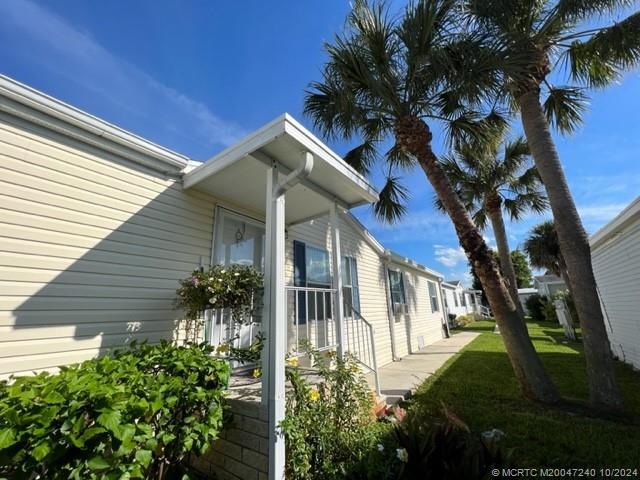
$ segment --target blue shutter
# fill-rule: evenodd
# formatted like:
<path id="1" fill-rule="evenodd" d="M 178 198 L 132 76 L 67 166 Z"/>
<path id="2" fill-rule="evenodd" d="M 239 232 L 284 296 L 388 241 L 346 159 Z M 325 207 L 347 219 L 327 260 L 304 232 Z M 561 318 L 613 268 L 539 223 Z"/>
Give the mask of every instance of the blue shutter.
<path id="1" fill-rule="evenodd" d="M 360 308 L 359 291 L 358 280 L 357 267 L 357 263 L 355 258 L 351 257 L 347 257 L 351 264 L 351 268 L 352 300 L 352 304 L 355 309 L 359 312 L 361 312 Z"/>
<path id="2" fill-rule="evenodd" d="M 294 286 L 304 287 L 307 285 L 306 272 L 306 247 L 304 243 L 296 240 L 293 241 L 294 270 Z M 302 324 L 306 323 L 306 300 L 305 292 L 300 291 L 296 293 L 298 298 L 297 320 L 298 324 Z"/>

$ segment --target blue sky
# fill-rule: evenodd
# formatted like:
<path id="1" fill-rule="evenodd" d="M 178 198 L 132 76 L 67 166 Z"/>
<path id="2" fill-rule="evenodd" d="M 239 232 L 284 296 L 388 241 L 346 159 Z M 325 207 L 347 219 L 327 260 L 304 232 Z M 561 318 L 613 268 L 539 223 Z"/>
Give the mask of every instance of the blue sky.
<path id="1" fill-rule="evenodd" d="M 286 110 L 311 128 L 310 122 L 301 115 L 304 90 L 310 81 L 318 79 L 324 57 L 322 44 L 341 28 L 349 3 L 341 0 L 209 2 L 205 1 L 156 0 L 92 2 L 81 0 L 59 0 L 53 3 L 33 0 L 5 0 L 0 3 L 0 72 L 158 143 L 202 161 Z M 640 121 L 640 74 L 632 71 L 619 85 L 594 93 L 584 127 L 570 138 L 557 137 L 557 144 L 575 200 L 589 233 L 596 231 L 640 194 Z M 421 170 L 403 174 L 412 194 L 406 219 L 393 227 L 376 222 L 368 208 L 359 208 L 355 213 L 384 245 L 444 273 L 448 279 L 463 278 L 469 269 L 448 218 L 434 211 L 432 204 L 433 193 Z M 516 224 L 507 225 L 512 248 L 519 246 L 530 227 L 546 216 L 531 216 Z M 347 145 L 327 142 L 337 153 L 345 153 Z M 493 239 L 490 230 L 485 234 L 492 245 Z"/>

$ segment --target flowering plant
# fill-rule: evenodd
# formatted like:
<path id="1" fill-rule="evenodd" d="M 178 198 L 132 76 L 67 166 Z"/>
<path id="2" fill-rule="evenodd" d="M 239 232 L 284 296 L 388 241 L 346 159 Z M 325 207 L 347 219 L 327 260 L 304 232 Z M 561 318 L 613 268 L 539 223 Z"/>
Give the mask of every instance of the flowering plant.
<path id="1" fill-rule="evenodd" d="M 202 319 L 204 311 L 208 309 L 228 309 L 234 322 L 239 323 L 251 317 L 261 306 L 263 275 L 252 267 L 240 265 L 225 266 L 215 265 L 205 270 L 196 270 L 188 277 L 180 281 L 180 286 L 176 291 L 175 308 L 184 310 L 185 326 L 187 337 L 196 340 L 203 323 Z"/>

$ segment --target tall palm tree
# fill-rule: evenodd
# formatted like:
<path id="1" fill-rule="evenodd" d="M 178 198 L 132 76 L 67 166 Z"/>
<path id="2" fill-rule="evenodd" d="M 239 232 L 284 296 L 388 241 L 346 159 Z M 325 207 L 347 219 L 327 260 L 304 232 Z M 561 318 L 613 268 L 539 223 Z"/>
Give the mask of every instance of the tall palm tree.
<path id="1" fill-rule="evenodd" d="M 553 221 L 545 221 L 532 228 L 529 235 L 524 243 L 524 249 L 528 256 L 532 266 L 550 271 L 557 276 L 562 278 L 571 292 L 571 284 L 569 280 L 566 265 L 558 241 L 557 235 Z"/>
<path id="2" fill-rule="evenodd" d="M 503 214 L 503 210 L 513 220 L 519 220 L 527 211 L 543 212 L 548 205 L 536 170 L 529 155 L 529 148 L 524 138 L 519 137 L 512 141 L 502 141 L 507 130 L 501 129 L 495 137 L 485 142 L 475 142 L 458 145 L 452 154 L 444 159 L 443 167 L 450 181 L 468 210 L 472 213 L 475 224 L 484 229 L 489 218 L 494 233 L 502 273 L 506 279 L 511 296 L 524 321 L 524 312 L 518 296 L 518 288 L 515 270 L 512 262 Z"/>
<path id="3" fill-rule="evenodd" d="M 305 97 L 305 112 L 326 136 L 344 139 L 359 137 L 364 143 L 346 156 L 353 166 L 366 173 L 377 160 L 385 163 L 389 175 L 375 213 L 389 221 L 397 219 L 403 212 L 407 193 L 395 172 L 397 168 L 420 166 L 452 221 L 461 244 L 481 280 L 498 324 L 515 373 L 525 394 L 539 401 L 550 403 L 558 402 L 558 394 L 543 367 L 506 287 L 492 254 L 463 204 L 452 187 L 433 150 L 430 122 L 442 120 L 451 138 L 458 139 L 478 130 L 474 115 L 461 105 L 480 103 L 485 85 L 478 85 L 477 70 L 481 73 L 482 49 L 475 58 L 479 66 L 469 66 L 464 72 L 455 69 L 473 48 L 475 41 L 470 36 L 457 37 L 455 20 L 460 16 L 456 0 L 423 0 L 410 3 L 400 18 L 391 19 L 383 4 L 357 1 L 347 19 L 345 31 L 325 46 L 328 56 L 321 81 L 312 83 Z M 376 148 L 387 139 L 394 140 L 394 145 L 383 158 L 376 155 Z"/>
<path id="4" fill-rule="evenodd" d="M 537 169 L 544 183 L 553 214 L 559 242 L 567 268 L 583 333 L 591 402 L 596 407 L 622 409 L 622 399 L 615 379 L 612 356 L 597 293 L 591 262 L 588 238 L 572 198 L 550 130 L 550 123 L 562 132 L 572 131 L 580 122 L 586 103 L 585 88 L 606 86 L 618 78 L 622 71 L 636 65 L 640 59 L 640 11 L 610 26 L 595 28 L 585 26 L 585 22 L 598 20 L 636 2 L 629 0 L 463 0 L 474 34 L 484 36 L 493 50 L 499 53 L 497 69 L 504 88 L 500 98 L 507 98 L 519 112 Z M 552 85 L 552 79 L 561 78 L 562 66 L 568 73 L 568 86 Z"/>

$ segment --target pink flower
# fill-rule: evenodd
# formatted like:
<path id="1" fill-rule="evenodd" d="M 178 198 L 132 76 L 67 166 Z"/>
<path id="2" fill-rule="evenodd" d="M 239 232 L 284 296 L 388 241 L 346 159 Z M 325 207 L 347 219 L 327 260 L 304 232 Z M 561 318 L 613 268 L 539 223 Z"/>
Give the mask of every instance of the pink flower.
<path id="1" fill-rule="evenodd" d="M 192 280 L 192 284 L 195 286 L 198 286 L 199 282 L 198 278 L 194 276 L 193 276 L 191 280 Z"/>

